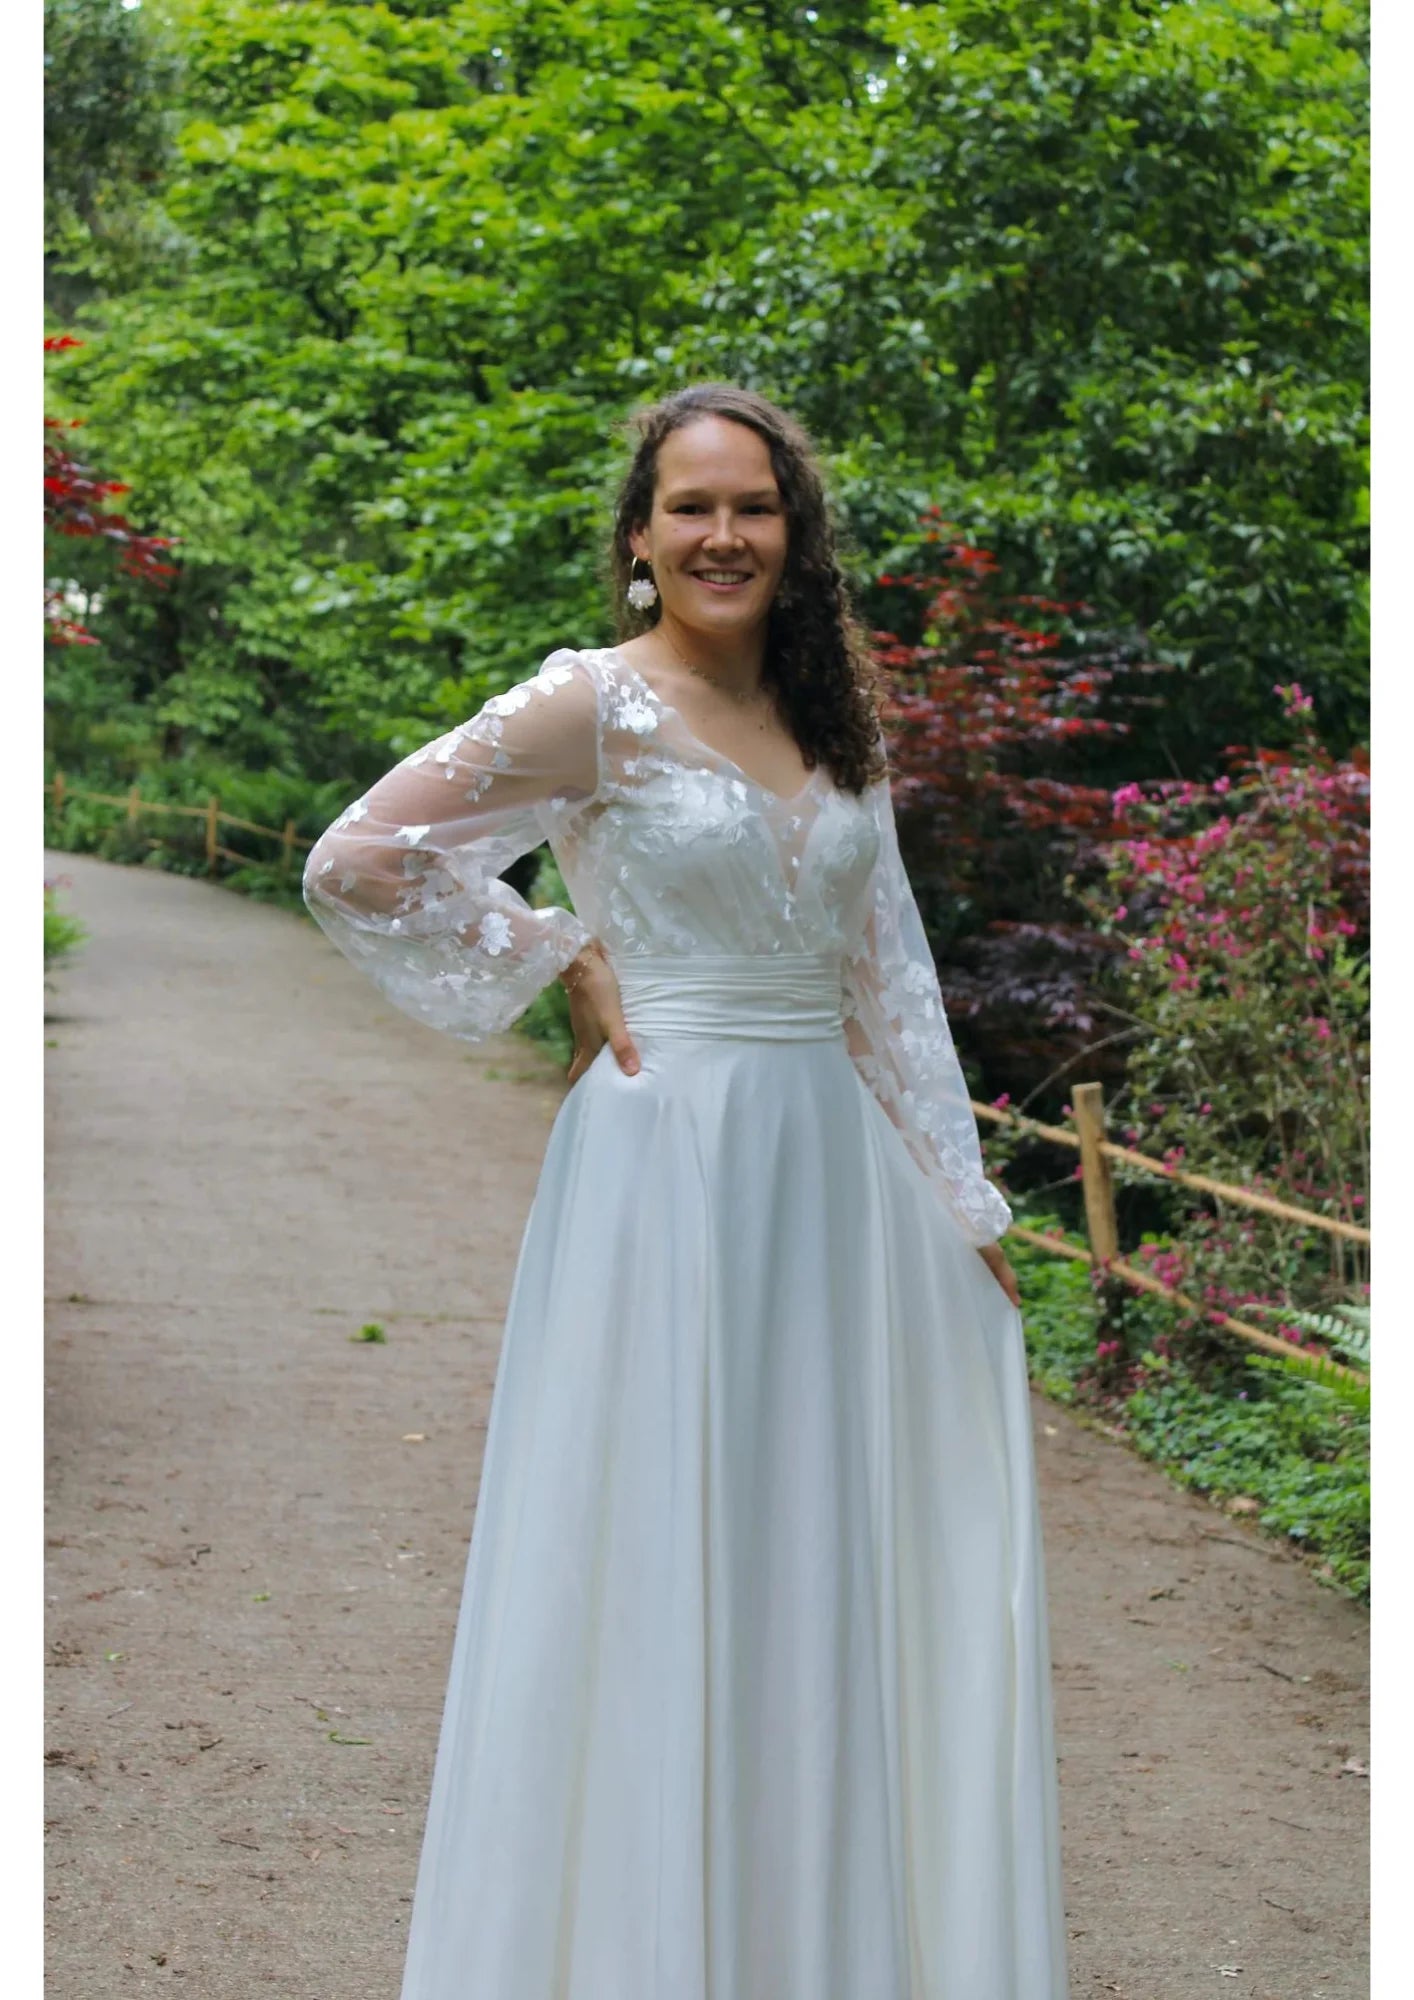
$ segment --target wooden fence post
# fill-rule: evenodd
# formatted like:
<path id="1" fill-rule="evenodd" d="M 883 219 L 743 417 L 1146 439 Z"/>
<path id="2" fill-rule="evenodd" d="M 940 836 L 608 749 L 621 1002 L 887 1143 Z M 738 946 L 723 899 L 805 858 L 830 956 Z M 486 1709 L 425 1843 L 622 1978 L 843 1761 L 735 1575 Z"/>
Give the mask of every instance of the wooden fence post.
<path id="1" fill-rule="evenodd" d="M 63 773 L 56 769 L 53 781 L 53 808 L 56 818 L 62 815 L 64 803 L 65 785 Z"/>
<path id="2" fill-rule="evenodd" d="M 1106 1138 L 1102 1087 L 1098 1082 L 1077 1085 L 1072 1094 L 1075 1125 L 1079 1142 L 1088 1237 L 1093 1254 L 1101 1263 L 1115 1260 L 1119 1251 L 1117 1221 L 1112 1178 L 1108 1160 L 1101 1149 Z"/>
<path id="3" fill-rule="evenodd" d="M 282 840 L 281 873 L 288 875 L 293 859 L 295 828 L 295 820 L 289 817 L 284 824 Z"/>
<path id="4" fill-rule="evenodd" d="M 139 787 L 135 784 L 128 790 L 126 805 L 126 819 L 130 825 L 136 825 L 139 818 L 140 806 Z"/>
<path id="5" fill-rule="evenodd" d="M 218 860 L 217 850 L 218 840 L 219 805 L 218 795 L 210 795 L 206 813 L 206 859 L 208 872 L 215 874 Z"/>
<path id="6" fill-rule="evenodd" d="M 1100 1333 L 1106 1342 L 1119 1341 L 1119 1358 L 1122 1362 L 1126 1343 L 1122 1306 L 1126 1286 L 1110 1267 L 1118 1260 L 1119 1245 L 1113 1183 L 1108 1159 L 1102 1149 L 1106 1137 L 1102 1086 L 1097 1082 L 1077 1085 L 1072 1092 L 1074 1123 L 1079 1144 L 1087 1232 L 1093 1257 Z M 1108 1364 L 1101 1374 L 1109 1374 L 1112 1364 Z"/>

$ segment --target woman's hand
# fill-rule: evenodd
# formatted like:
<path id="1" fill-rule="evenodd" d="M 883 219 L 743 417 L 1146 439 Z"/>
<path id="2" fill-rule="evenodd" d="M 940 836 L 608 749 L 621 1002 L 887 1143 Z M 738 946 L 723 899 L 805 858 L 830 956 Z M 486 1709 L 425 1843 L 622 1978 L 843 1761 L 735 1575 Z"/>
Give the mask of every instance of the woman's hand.
<path id="1" fill-rule="evenodd" d="M 979 1254 L 1013 1306 L 1020 1308 L 1021 1300 L 1017 1277 L 1005 1254 L 997 1242 L 980 1247 Z"/>
<path id="2" fill-rule="evenodd" d="M 575 1051 L 567 1075 L 571 1086 L 580 1079 L 607 1041 L 625 1074 L 637 1074 L 641 1063 L 625 1025 L 618 983 L 601 944 L 595 938 L 559 975 L 568 995 Z"/>

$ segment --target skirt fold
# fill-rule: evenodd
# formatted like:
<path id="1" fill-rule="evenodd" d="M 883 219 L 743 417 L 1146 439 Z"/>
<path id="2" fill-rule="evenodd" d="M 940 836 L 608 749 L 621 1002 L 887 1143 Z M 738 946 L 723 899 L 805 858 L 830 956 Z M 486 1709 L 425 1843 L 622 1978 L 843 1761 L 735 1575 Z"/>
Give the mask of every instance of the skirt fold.
<path id="1" fill-rule="evenodd" d="M 1066 1987 L 1043 1571 L 1020 1319 L 952 1222 L 827 1024 L 813 1040 L 635 1033 L 643 1067 L 628 1078 L 606 1048 L 564 1101 L 552 1131 L 511 1294 L 412 1922 L 402 2000 L 1065 2000 Z"/>

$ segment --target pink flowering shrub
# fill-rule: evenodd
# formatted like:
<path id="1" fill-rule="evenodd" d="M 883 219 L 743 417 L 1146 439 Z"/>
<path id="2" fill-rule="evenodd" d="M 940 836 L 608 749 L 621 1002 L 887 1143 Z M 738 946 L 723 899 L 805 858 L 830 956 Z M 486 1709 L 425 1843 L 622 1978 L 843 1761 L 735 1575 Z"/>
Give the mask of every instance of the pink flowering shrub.
<path id="1" fill-rule="evenodd" d="M 1112 1110 L 1112 1136 L 1170 1166 L 1247 1186 L 1322 1214 L 1368 1223 L 1369 776 L 1366 756 L 1336 761 L 1314 737 L 1310 698 L 1295 684 L 1277 689 L 1296 740 L 1288 750 L 1229 751 L 1227 772 L 1208 785 L 1183 782 L 1124 786 L 1112 796 L 1123 834 L 1107 848 L 1108 887 L 1085 897 L 1093 918 L 1116 944 L 1114 1013 L 1129 1029 L 1126 1090 Z M 1169 1245 L 1151 1253 L 1156 1275 L 1203 1298 L 1210 1314 L 1274 1300 L 1298 1307 L 1322 1298 L 1363 1296 L 1369 1271 L 1360 1246 L 1228 1204 L 1217 1205 L 1175 1185 Z"/>

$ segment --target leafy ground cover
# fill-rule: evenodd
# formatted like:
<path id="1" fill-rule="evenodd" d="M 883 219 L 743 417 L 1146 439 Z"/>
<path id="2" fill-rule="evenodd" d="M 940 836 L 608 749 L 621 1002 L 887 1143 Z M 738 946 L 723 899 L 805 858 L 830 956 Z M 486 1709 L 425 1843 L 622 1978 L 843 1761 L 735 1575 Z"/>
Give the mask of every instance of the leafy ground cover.
<path id="1" fill-rule="evenodd" d="M 1098 1295 L 1087 1267 L 1012 1240 L 1008 1247 L 1020 1280 L 1031 1377 L 1047 1396 L 1091 1417 L 1184 1485 L 1205 1494 L 1235 1517 L 1248 1517 L 1267 1533 L 1283 1536 L 1310 1557 L 1316 1577 L 1362 1602 L 1370 1601 L 1370 1398 L 1292 1372 L 1281 1359 L 1243 1350 L 1235 1340 L 1184 1339 L 1176 1312 L 1159 1301 L 1130 1294 L 1116 1301 Z M 1019 1217 L 1036 1230 L 1057 1226 L 1053 1215 Z"/>

